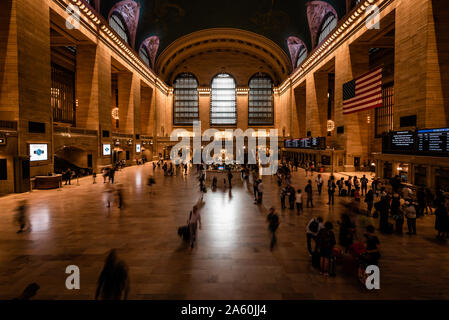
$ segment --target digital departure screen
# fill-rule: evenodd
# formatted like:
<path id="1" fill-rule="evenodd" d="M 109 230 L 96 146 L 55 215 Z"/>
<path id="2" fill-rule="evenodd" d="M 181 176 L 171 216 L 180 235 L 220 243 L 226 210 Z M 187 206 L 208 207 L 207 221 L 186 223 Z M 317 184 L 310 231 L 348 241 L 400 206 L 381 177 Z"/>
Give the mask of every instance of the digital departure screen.
<path id="1" fill-rule="evenodd" d="M 394 151 L 403 152 L 407 152 L 414 151 L 415 149 L 415 133 L 412 131 L 398 131 L 400 132 L 396 132 L 391 135 L 391 150 Z"/>
<path id="2" fill-rule="evenodd" d="M 449 128 L 444 128 L 440 129 L 418 130 L 417 135 L 417 150 L 419 153 L 436 154 L 447 154 L 449 151 L 449 138 L 448 140 L 449 132 Z"/>

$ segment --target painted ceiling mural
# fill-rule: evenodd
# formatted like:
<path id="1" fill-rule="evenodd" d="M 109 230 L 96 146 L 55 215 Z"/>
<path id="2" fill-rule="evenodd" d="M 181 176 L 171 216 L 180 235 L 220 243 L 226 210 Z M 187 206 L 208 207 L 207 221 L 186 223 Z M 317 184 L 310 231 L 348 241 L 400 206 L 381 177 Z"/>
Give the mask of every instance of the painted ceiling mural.
<path id="1" fill-rule="evenodd" d="M 313 48 L 317 29 L 321 24 L 320 18 L 326 12 L 333 11 L 340 19 L 345 13 L 346 0 L 322 0 L 318 1 L 296 0 L 124 0 L 101 0 L 100 9 L 102 16 L 107 18 L 118 5 L 127 5 L 123 8 L 128 15 L 132 12 L 138 14 L 136 24 L 129 27 L 133 42 L 132 46 L 138 50 L 144 42 L 148 43 L 148 39 L 152 39 L 151 55 L 151 59 L 156 59 L 156 55 L 160 53 L 175 40 L 183 36 L 199 30 L 221 27 L 232 28 L 237 28 L 254 32 L 269 38 L 280 46 L 291 58 L 292 49 L 287 40 L 290 36 L 301 40 L 306 46 L 309 51 Z M 129 3 L 134 1 L 136 5 Z"/>

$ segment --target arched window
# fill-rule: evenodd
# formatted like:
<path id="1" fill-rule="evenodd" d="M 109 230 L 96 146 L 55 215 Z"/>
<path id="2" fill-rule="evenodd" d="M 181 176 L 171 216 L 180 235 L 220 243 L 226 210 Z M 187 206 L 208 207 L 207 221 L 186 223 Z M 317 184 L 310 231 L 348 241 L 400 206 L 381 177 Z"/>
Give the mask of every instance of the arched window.
<path id="1" fill-rule="evenodd" d="M 319 35 L 318 38 L 318 44 L 320 44 L 331 32 L 337 25 L 337 19 L 333 13 L 330 13 L 324 20 L 320 29 Z"/>
<path id="2" fill-rule="evenodd" d="M 174 125 L 192 125 L 194 121 L 199 119 L 198 85 L 198 82 L 194 75 L 187 73 L 183 73 L 178 75 L 174 82 L 174 104 L 173 113 Z"/>
<path id="3" fill-rule="evenodd" d="M 147 50 L 144 46 L 142 46 L 139 51 L 139 55 L 145 63 L 149 66 L 150 66 L 150 61 Z"/>
<path id="4" fill-rule="evenodd" d="M 217 75 L 213 80 L 212 84 L 211 103 L 210 120 L 211 125 L 236 125 L 237 121 L 236 104 L 236 86 L 234 78 L 228 74 L 222 74 Z"/>
<path id="5" fill-rule="evenodd" d="M 302 46 L 298 54 L 298 57 L 296 67 L 299 67 L 304 61 L 307 57 L 307 49 L 303 46 Z"/>
<path id="6" fill-rule="evenodd" d="M 257 74 L 250 79 L 249 86 L 250 87 L 249 94 L 248 125 L 271 125 L 274 123 L 273 96 L 273 86 L 272 79 L 268 75 L 264 74 Z"/>
<path id="7" fill-rule="evenodd" d="M 127 43 L 129 44 L 129 38 L 127 29 L 125 24 L 121 18 L 118 13 L 114 12 L 111 16 L 109 23 L 110 27 Z"/>

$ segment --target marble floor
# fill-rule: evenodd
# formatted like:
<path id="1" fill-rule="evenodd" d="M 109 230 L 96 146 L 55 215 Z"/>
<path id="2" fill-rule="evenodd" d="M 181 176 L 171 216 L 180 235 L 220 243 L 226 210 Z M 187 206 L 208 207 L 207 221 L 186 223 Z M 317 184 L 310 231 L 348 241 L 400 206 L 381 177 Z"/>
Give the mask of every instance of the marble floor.
<path id="1" fill-rule="evenodd" d="M 224 187 L 222 178 L 215 192 L 208 190 L 201 208 L 203 224 L 197 247 L 190 251 L 177 235 L 177 227 L 186 223 L 189 211 L 199 198 L 198 184 L 192 173 L 187 176 L 164 177 L 160 168 L 155 173 L 156 184 L 151 195 L 145 181 L 154 170 L 148 165 L 127 168 L 117 173 L 116 181 L 124 187 L 126 206 L 120 211 L 115 205 L 109 209 L 105 206 L 103 191 L 104 187 L 101 176 L 95 185 L 90 178 L 80 179 L 80 185 L 65 186 L 62 190 L 36 191 L 22 195 L 12 195 L 0 198 L 0 299 L 11 299 L 19 295 L 29 283 L 37 282 L 41 287 L 35 299 L 93 299 L 97 280 L 107 253 L 111 248 L 116 248 L 120 257 L 128 263 L 131 282 L 130 299 L 445 299 L 449 298 L 449 244 L 435 241 L 434 216 L 418 219 L 418 236 L 379 235 L 382 244 L 381 277 L 381 290 L 370 292 L 361 288 L 354 277 L 343 274 L 340 267 L 336 278 L 321 276 L 312 266 L 306 249 L 305 226 L 312 216 L 319 216 L 336 223 L 344 210 L 343 199 L 337 199 L 334 207 L 326 206 L 327 196 L 315 196 L 315 209 L 308 209 L 299 217 L 289 210 L 280 211 L 279 190 L 274 177 L 264 177 L 265 195 L 263 206 L 254 205 L 250 186 L 246 186 L 236 174 L 232 191 Z M 19 234 L 13 220 L 14 210 L 20 199 L 28 199 L 32 231 Z M 269 251 L 269 236 L 265 219 L 267 209 L 274 205 L 280 214 L 281 221 L 277 246 L 273 251 Z M 81 290 L 66 290 L 65 285 L 67 265 L 76 265 L 80 268 Z M 294 186 L 304 188 L 306 179 L 303 171 L 293 173 Z"/>

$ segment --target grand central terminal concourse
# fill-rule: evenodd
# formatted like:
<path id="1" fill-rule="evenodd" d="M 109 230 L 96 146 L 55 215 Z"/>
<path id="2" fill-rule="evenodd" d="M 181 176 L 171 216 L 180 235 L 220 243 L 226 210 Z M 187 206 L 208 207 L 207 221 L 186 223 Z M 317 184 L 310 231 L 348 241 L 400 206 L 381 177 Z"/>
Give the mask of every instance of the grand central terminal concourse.
<path id="1" fill-rule="evenodd" d="M 0 300 L 63 300 L 64 304 L 81 300 L 210 301 L 253 301 L 366 300 L 449 300 L 449 6 L 447 0 L 2 0 L 0 8 Z M 253 318 L 279 319 L 264 313 L 264 306 L 245 303 L 237 308 Z M 185 314 L 209 312 L 189 304 Z"/>

